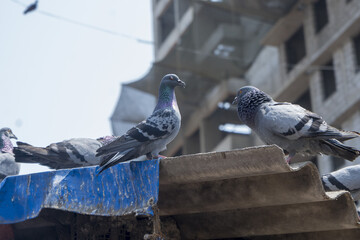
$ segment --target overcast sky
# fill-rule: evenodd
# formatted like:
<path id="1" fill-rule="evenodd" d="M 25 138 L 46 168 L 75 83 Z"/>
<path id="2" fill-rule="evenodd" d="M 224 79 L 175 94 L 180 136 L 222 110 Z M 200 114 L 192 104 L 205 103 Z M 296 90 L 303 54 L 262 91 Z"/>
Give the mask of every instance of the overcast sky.
<path id="1" fill-rule="evenodd" d="M 138 79 L 147 73 L 153 60 L 153 45 L 140 43 L 135 39 L 131 39 L 99 31 L 62 20 L 63 18 L 142 39 L 152 41 L 151 0 L 144 0 L 39 0 L 37 11 L 23 15 L 24 7 L 11 0 L 1 0 L 0 5 L 0 74 L 1 92 L 0 96 L 1 108 L 0 127 L 10 127 L 21 142 L 26 142 L 36 146 L 46 146 L 51 143 L 75 137 L 87 137 L 94 138 L 111 134 L 109 119 L 119 96 L 120 84 Z M 46 168 L 27 164 L 21 166 L 21 173 L 26 173 L 46 170 Z M 18 2 L 28 5 L 34 1 L 23 0 Z M 53 14 L 62 18 L 54 18 L 40 13 Z"/>

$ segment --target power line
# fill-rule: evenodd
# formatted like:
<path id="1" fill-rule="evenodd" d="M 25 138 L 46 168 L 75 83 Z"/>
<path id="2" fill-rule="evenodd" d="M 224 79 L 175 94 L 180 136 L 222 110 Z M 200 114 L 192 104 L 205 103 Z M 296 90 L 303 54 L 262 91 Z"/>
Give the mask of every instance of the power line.
<path id="1" fill-rule="evenodd" d="M 154 44 L 152 41 L 135 37 L 130 35 L 110 30 L 99 27 L 89 24 L 78 21 L 68 18 L 58 15 L 45 11 L 39 10 L 34 11 L 43 15 L 50 17 L 76 25 L 84 27 L 90 29 L 98 31 L 117 36 L 129 39 L 134 40 L 140 43 L 145 44 L 153 45 Z M 28 7 L 27 5 L 19 1 L 15 0 L 10 0 L 13 2 L 24 7 Z"/>
<path id="2" fill-rule="evenodd" d="M 73 24 L 98 31 L 113 35 L 118 36 L 129 39 L 134 40 L 140 43 L 145 44 L 153 45 L 154 42 L 147 40 L 139 38 L 126 34 L 117 32 L 92 25 L 81 22 L 68 18 L 45 11 L 39 10 L 34 11 L 44 15 L 50 17 Z M 204 53 L 198 50 L 190 49 L 191 48 L 176 47 L 177 50 L 184 52 L 192 53 L 196 55 L 199 55 L 211 57 L 216 57 L 222 59 L 240 62 L 245 62 L 245 60 L 237 57 L 225 56 L 207 53 Z M 307 71 L 309 73 L 318 70 L 322 70 L 335 71 L 335 66 L 320 65 L 311 65 Z M 26 8 L 30 6 L 17 0 L 10 0 L 13 2 Z M 284 63 L 280 63 L 280 65 L 284 65 L 286 67 L 290 67 L 292 68 L 298 66 L 292 64 Z M 360 66 L 356 66 L 356 69 L 360 69 Z M 37 3 L 37 0 L 34 2 Z"/>

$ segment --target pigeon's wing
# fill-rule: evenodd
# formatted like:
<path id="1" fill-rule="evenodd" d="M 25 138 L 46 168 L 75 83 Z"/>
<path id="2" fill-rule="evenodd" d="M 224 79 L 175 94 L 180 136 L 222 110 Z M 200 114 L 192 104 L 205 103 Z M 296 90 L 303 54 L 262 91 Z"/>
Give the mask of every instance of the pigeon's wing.
<path id="1" fill-rule="evenodd" d="M 360 200 L 360 165 L 356 165 L 352 166 L 346 167 L 330 173 L 326 174 L 321 177 L 324 188 L 327 191 L 332 191 L 345 190 L 351 192 L 354 199 L 355 200 Z"/>
<path id="2" fill-rule="evenodd" d="M 145 150 L 147 145 L 157 140 L 166 138 L 170 136 L 176 128 L 176 124 L 179 120 L 176 116 L 174 109 L 162 109 L 157 111 L 156 111 L 148 118 L 131 129 L 125 134 L 113 142 L 98 149 L 97 156 L 103 156 L 99 173 L 119 162 L 126 161 L 148 153 L 143 151 Z"/>
<path id="3" fill-rule="evenodd" d="M 67 140 L 60 142 L 51 144 L 45 148 L 39 147 L 35 147 L 31 145 L 21 142 L 17 142 L 18 147 L 14 148 L 15 157 L 17 162 L 36 163 L 55 169 L 71 168 L 76 167 L 96 165 L 100 163 L 100 159 L 95 157 L 96 150 L 101 147 L 101 143 L 97 140 L 85 138 L 75 138 L 73 139 Z"/>
<path id="4" fill-rule="evenodd" d="M 98 141 L 94 139 L 86 138 L 72 138 L 74 139 L 67 140 L 49 145 L 47 148 L 53 152 L 58 154 L 63 160 L 63 161 L 67 161 L 67 165 L 88 166 L 99 164 L 99 159 L 95 157 L 96 150 L 103 145 Z"/>
<path id="5" fill-rule="evenodd" d="M 173 109 L 160 109 L 162 110 L 155 111 L 150 117 L 146 119 L 146 121 L 139 124 L 135 127 L 129 130 L 127 133 L 131 138 L 135 139 L 140 142 L 148 142 L 166 138 L 172 134 L 175 128 L 177 120 L 175 112 Z"/>
<path id="6" fill-rule="evenodd" d="M 155 111 L 149 118 L 148 118 L 129 130 L 122 136 L 109 144 L 102 147 L 97 150 L 97 156 L 101 156 L 105 155 L 114 154 L 124 151 L 131 148 L 135 148 L 148 143 L 159 139 L 168 137 L 171 134 L 175 127 L 175 122 L 173 110 L 169 109 Z"/>
<path id="7" fill-rule="evenodd" d="M 288 103 L 274 103 L 263 106 L 260 110 L 260 113 L 258 123 L 259 124 L 274 134 L 291 140 L 295 140 L 301 138 L 310 138 L 328 139 L 335 138 L 341 140 L 347 140 L 358 136 L 357 133 L 340 131 L 337 129 L 328 125 L 320 116 L 297 105 Z"/>

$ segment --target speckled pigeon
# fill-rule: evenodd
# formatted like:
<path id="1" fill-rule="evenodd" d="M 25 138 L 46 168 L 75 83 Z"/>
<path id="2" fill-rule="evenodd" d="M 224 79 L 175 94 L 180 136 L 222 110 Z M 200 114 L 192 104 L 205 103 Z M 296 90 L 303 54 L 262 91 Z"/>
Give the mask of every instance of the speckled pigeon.
<path id="1" fill-rule="evenodd" d="M 237 104 L 239 118 L 255 132 L 266 144 L 275 144 L 284 149 L 289 155 L 287 159 L 288 163 L 296 153 L 306 156 L 321 154 L 330 155 L 346 159 L 352 161 L 360 155 L 360 151 L 354 148 L 344 145 L 342 141 L 352 139 L 360 136 L 358 132 L 342 131 L 328 125 L 320 116 L 301 107 L 301 106 L 285 102 L 275 102 L 269 95 L 254 87 L 250 86 L 246 86 L 239 89 L 235 98 L 233 104 Z"/>
<path id="2" fill-rule="evenodd" d="M 178 133 L 181 123 L 181 117 L 177 103 L 174 88 L 177 86 L 185 87 L 185 83 L 178 78 L 175 74 L 168 74 L 163 77 L 160 84 L 158 102 L 151 116 L 126 132 L 126 134 L 109 144 L 98 149 L 98 153 L 97 156 L 102 156 L 103 160 L 100 165 L 99 172 L 100 173 L 106 169 L 120 162 L 126 161 L 144 155 L 149 159 L 158 158 L 159 156 L 159 152 L 166 150 L 166 145 L 172 141 Z"/>
<path id="3" fill-rule="evenodd" d="M 324 188 L 327 191 L 332 191 L 345 190 L 350 192 L 355 200 L 360 200 L 360 165 L 352 165 L 354 166 L 349 166 L 330 173 L 326 174 L 321 177 Z"/>
<path id="4" fill-rule="evenodd" d="M 107 144 L 116 139 L 114 136 L 107 136 L 96 139 L 84 138 L 74 138 L 69 140 L 65 140 L 61 142 L 53 143 L 44 148 L 40 147 L 35 147 L 29 144 L 21 142 L 17 142 L 18 147 L 14 147 L 15 158 L 16 162 L 27 163 L 37 163 L 55 169 L 60 169 L 97 165 L 100 163 L 101 159 L 95 156 L 98 148 Z"/>
<path id="5" fill-rule="evenodd" d="M 12 175 L 16 175 L 18 174 L 20 169 L 19 164 L 15 163 L 15 158 L 13 152 L 13 146 L 11 142 L 11 138 L 16 139 L 18 138 L 13 134 L 11 129 L 9 128 L 3 128 L 1 129 L 0 130 L 0 138 L 1 136 L 0 143 L 0 181 L 7 176 Z"/>

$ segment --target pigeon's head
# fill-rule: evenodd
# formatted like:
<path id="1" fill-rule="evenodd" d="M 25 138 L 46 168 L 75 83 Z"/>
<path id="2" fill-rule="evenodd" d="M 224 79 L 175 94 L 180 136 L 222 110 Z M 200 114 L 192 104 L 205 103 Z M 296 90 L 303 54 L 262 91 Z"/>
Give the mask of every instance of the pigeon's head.
<path id="1" fill-rule="evenodd" d="M 13 133 L 11 129 L 7 127 L 0 129 L 0 135 L 1 137 L 6 136 L 4 137 L 10 138 L 17 139 L 17 138 Z"/>
<path id="2" fill-rule="evenodd" d="M 259 99 L 263 99 L 265 101 L 270 101 L 271 99 L 271 97 L 257 88 L 252 86 L 244 86 L 238 90 L 236 97 L 234 99 L 232 104 L 239 104 L 243 99 L 256 100 L 259 98 Z"/>
<path id="3" fill-rule="evenodd" d="M 273 101 L 271 97 L 257 88 L 250 86 L 246 86 L 239 89 L 235 98 L 233 102 L 233 104 L 237 104 L 238 115 L 241 121 L 242 121 L 250 127 L 254 127 L 255 122 L 255 115 L 258 109 L 262 104 Z"/>
<path id="4" fill-rule="evenodd" d="M 186 84 L 182 81 L 181 81 L 177 75 L 173 74 L 168 74 L 164 76 L 161 81 L 161 85 L 164 85 L 172 87 L 180 86 L 184 88 L 185 88 Z"/>

